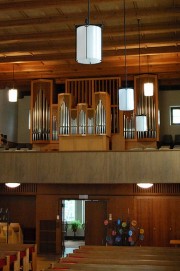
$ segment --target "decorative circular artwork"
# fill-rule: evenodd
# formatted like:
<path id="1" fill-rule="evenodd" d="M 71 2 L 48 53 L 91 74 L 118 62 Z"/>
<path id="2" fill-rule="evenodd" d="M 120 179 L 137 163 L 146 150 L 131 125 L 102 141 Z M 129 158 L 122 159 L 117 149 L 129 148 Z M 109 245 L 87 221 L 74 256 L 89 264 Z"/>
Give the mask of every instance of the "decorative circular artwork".
<path id="1" fill-rule="evenodd" d="M 137 221 L 136 220 L 132 220 L 131 224 L 134 228 L 137 224 Z"/>
<path id="2" fill-rule="evenodd" d="M 144 229 L 141 228 L 140 230 L 140 234 L 144 234 Z"/>
<path id="3" fill-rule="evenodd" d="M 111 236 L 108 236 L 107 235 L 106 240 L 108 244 L 113 244 L 113 240 L 112 240 Z"/>
<path id="4" fill-rule="evenodd" d="M 127 225 L 127 223 L 126 222 L 122 222 L 122 226 L 124 229 Z"/>
<path id="5" fill-rule="evenodd" d="M 115 241 L 116 243 L 120 243 L 121 239 L 121 237 L 120 236 L 116 236 Z"/>
<path id="6" fill-rule="evenodd" d="M 142 234 L 139 235 L 139 240 L 143 241 L 144 239 L 144 235 Z"/>
<path id="7" fill-rule="evenodd" d="M 104 225 L 108 225 L 108 223 L 109 223 L 107 219 L 105 220 L 104 221 Z"/>
<path id="8" fill-rule="evenodd" d="M 119 218 L 117 221 L 117 225 L 120 225 L 121 224 L 121 220 Z"/>
<path id="9" fill-rule="evenodd" d="M 139 227 L 137 221 L 135 220 L 130 220 L 128 219 L 126 220 L 118 218 L 118 219 L 113 221 L 113 220 L 110 221 L 106 219 L 105 221 L 104 219 L 104 225 L 106 226 L 107 234 L 106 241 L 108 245 L 121 246 L 132 246 L 139 245 L 139 241 L 143 241 L 144 239 L 144 229 Z"/>

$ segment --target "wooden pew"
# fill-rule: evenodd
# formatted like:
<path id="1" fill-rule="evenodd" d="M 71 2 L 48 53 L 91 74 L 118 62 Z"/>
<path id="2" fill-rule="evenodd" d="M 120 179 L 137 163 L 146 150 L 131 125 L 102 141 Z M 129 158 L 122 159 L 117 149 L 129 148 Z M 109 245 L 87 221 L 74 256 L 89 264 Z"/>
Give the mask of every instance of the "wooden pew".
<path id="1" fill-rule="evenodd" d="M 160 261 L 167 260 L 176 260 L 178 257 L 180 262 L 180 254 L 171 254 L 167 256 L 167 254 L 157 255 L 153 255 L 147 254 L 142 255 L 138 253 L 129 253 L 129 255 L 128 255 L 124 253 L 120 254 L 121 253 L 116 254 L 116 253 L 112 255 L 112 254 L 110 255 L 106 253 L 98 254 L 97 255 L 90 253 L 92 254 L 85 254 L 79 253 L 81 254 L 76 253 L 76 255 L 72 254 L 70 254 L 67 256 L 76 260 L 78 258 L 87 259 L 105 259 L 103 258 L 110 259 L 117 259 L 122 260 L 126 257 L 128 256 L 131 257 L 131 260 L 136 260 L 138 257 L 138 260 L 162 260 Z"/>
<path id="2" fill-rule="evenodd" d="M 0 270 L 5 271 L 11 270 L 9 268 L 8 261 L 8 257 L 10 257 L 5 255 L 5 254 L 0 253 Z"/>
<path id="3" fill-rule="evenodd" d="M 168 254 L 171 256 L 174 255 L 180 255 L 180 249 L 168 248 L 161 248 L 157 249 L 149 248 L 146 249 L 146 248 L 130 247 L 127 249 L 126 249 L 118 247 L 117 248 L 116 250 L 110 250 L 106 249 L 100 250 L 93 250 L 75 249 L 74 248 L 73 253 L 69 253 L 68 256 L 74 255 L 77 256 L 77 255 L 81 256 L 85 256 L 90 255 L 88 256 L 94 255 L 98 257 L 98 255 L 118 256 L 121 255 L 125 254 L 140 255 L 138 254 L 145 255 L 153 255 L 157 256 Z"/>
<path id="4" fill-rule="evenodd" d="M 9 251 L 7 252 L 0 252 L 0 256 L 1 260 L 6 258 L 6 263 L 5 261 L 1 261 L 1 264 L 5 263 L 5 266 L 4 264 L 0 270 L 7 271 L 11 271 L 9 270 L 16 271 L 20 269 L 20 256 L 19 252 L 13 252 Z"/>
<path id="5" fill-rule="evenodd" d="M 87 263 L 98 264 L 103 264 L 120 265 L 124 264 L 125 265 L 135 264 L 136 265 L 165 265 L 180 266 L 180 259 L 178 260 L 174 260 L 165 259 L 167 260 L 161 259 L 154 259 L 148 258 L 150 259 L 145 259 L 142 257 L 137 259 L 137 258 L 126 255 L 128 256 L 121 259 L 117 258 L 111 259 L 113 258 L 89 258 L 71 257 L 67 257 L 63 259 L 61 259 L 61 263 L 72 263 L 70 264 L 80 263 L 89 264 Z"/>
<path id="6" fill-rule="evenodd" d="M 178 246 L 180 246 L 180 240 L 170 240 L 170 245 L 173 245 L 177 247 Z"/>
<path id="7" fill-rule="evenodd" d="M 0 251 L 8 254 L 10 252 L 17 252 L 17 253 L 19 260 L 19 265 L 23 267 L 23 271 L 29 271 L 30 266 L 31 264 L 31 269 L 34 271 L 36 271 L 37 262 L 36 264 L 37 258 L 37 246 L 34 244 L 1 244 L 0 249 Z"/>
<path id="8" fill-rule="evenodd" d="M 167 250 L 172 251 L 172 247 L 157 247 L 141 246 L 100 246 L 82 245 L 84 246 L 80 246 L 77 250 L 84 250 L 93 251 L 91 250 L 100 251 L 115 251 L 119 250 L 128 251 L 135 248 L 135 249 L 143 252 L 144 251 L 149 251 L 160 252 L 169 251 Z"/>
<path id="9" fill-rule="evenodd" d="M 66 257 L 60 259 L 58 263 L 53 263 L 53 266 L 45 270 L 46 271 L 58 270 L 77 271 L 118 271 L 135 270 L 172 271 L 176 271 L 180 270 L 180 249 L 171 247 L 166 248 L 156 247 L 121 247 L 89 246 L 84 246 L 76 249 Z"/>
<path id="10" fill-rule="evenodd" d="M 52 271 L 56 270 L 63 271 L 78 271 L 76 270 L 85 271 L 138 271 L 161 271 L 179 271 L 179 266 L 161 266 L 151 265 L 153 266 L 147 265 L 119 265 L 115 268 L 109 265 L 104 265 L 106 266 L 100 265 L 102 266 L 96 265 L 89 265 L 91 264 L 85 266 L 85 267 L 81 265 L 77 265 L 77 267 L 73 266 L 73 267 L 66 268 L 68 267 L 57 267 L 56 265 L 51 268 L 44 269 L 44 271 Z"/>

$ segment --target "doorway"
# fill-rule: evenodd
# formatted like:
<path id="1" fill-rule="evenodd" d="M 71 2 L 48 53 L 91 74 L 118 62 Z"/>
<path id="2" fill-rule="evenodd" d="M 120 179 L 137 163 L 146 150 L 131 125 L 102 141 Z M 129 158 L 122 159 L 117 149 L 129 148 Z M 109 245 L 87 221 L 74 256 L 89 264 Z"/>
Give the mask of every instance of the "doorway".
<path id="1" fill-rule="evenodd" d="M 104 221 L 107 217 L 107 202 L 103 200 L 78 200 L 66 199 L 62 201 L 62 233 L 62 256 L 66 256 L 67 254 L 72 252 L 75 248 L 79 248 L 79 246 L 84 245 L 105 245 L 106 231 L 105 233 Z M 72 224 L 75 220 L 80 222 L 80 225 L 75 234 L 72 229 Z"/>

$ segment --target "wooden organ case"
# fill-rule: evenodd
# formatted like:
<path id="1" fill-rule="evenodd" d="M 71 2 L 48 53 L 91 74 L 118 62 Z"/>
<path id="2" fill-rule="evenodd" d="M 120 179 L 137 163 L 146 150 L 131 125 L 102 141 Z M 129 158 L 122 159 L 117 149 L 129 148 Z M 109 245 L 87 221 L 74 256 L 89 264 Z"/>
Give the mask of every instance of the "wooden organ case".
<path id="1" fill-rule="evenodd" d="M 58 104 L 52 104 L 53 90 L 53 81 L 43 79 L 31 81 L 31 141 L 33 145 L 41 150 L 72 151 L 80 151 L 84 150 L 88 151 L 111 150 L 126 150 L 140 148 L 156 148 L 156 143 L 159 139 L 158 106 L 158 93 L 157 76 L 150 74 L 144 74 L 134 77 L 135 103 L 135 107 L 133 111 L 119 111 L 118 100 L 118 90 L 121 85 L 121 81 L 119 77 L 76 79 L 67 79 L 65 82 L 65 92 L 58 94 Z M 140 132 L 136 131 L 136 115 L 146 115 L 148 129 L 144 132 Z M 153 96 L 144 96 L 143 88 L 144 84 L 147 80 L 154 83 L 154 92 Z"/>
<path id="2" fill-rule="evenodd" d="M 110 98 L 108 92 L 97 92 L 99 93 L 94 93 L 93 98 L 94 103 L 92 107 L 88 107 L 88 103 L 78 103 L 73 109 L 72 104 L 72 95 L 66 93 L 58 95 L 58 110 L 59 144 L 59 151 L 80 151 L 84 150 L 88 151 L 103 150 L 109 150 L 109 145 L 111 132 L 110 109 Z"/>

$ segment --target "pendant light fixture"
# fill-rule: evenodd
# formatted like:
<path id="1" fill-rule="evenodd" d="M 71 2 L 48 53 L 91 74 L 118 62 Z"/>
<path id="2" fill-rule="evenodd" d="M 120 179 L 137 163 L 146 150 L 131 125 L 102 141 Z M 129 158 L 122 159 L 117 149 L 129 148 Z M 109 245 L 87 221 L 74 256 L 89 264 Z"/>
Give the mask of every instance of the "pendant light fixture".
<path id="1" fill-rule="evenodd" d="M 136 115 L 136 131 L 138 132 L 142 132 L 147 131 L 147 116 L 143 114 L 139 115 Z M 139 46 L 139 92 L 141 89 L 141 76 L 140 72 L 141 74 L 140 65 L 140 19 L 138 19 L 138 30 Z"/>
<path id="2" fill-rule="evenodd" d="M 90 24 L 90 0 L 88 0 L 88 16 L 85 21 L 85 25 L 82 25 L 76 26 L 76 60 L 78 63 L 85 64 L 96 64 L 101 62 L 102 60 L 102 25 L 98 25 Z"/>
<path id="3" fill-rule="evenodd" d="M 145 115 L 136 115 L 136 131 L 143 132 L 143 131 L 147 131 L 147 116 Z"/>
<path id="4" fill-rule="evenodd" d="M 144 96 L 153 96 L 154 90 L 154 85 L 151 81 L 150 83 L 149 76 L 149 63 L 148 58 L 149 58 L 147 54 L 147 58 L 148 72 L 148 82 L 145 82 L 144 85 Z"/>
<path id="5" fill-rule="evenodd" d="M 14 89 L 14 63 L 13 66 L 13 88 L 9 89 L 8 94 L 8 98 L 9 102 L 17 102 L 18 91 L 15 87 Z"/>
<path id="6" fill-rule="evenodd" d="M 119 110 L 123 111 L 127 111 L 134 110 L 134 89 L 130 88 L 127 87 L 127 64 L 126 57 L 127 59 L 126 44 L 126 13 L 125 0 L 124 1 L 124 51 L 125 69 L 125 88 L 120 88 L 119 91 Z"/>

